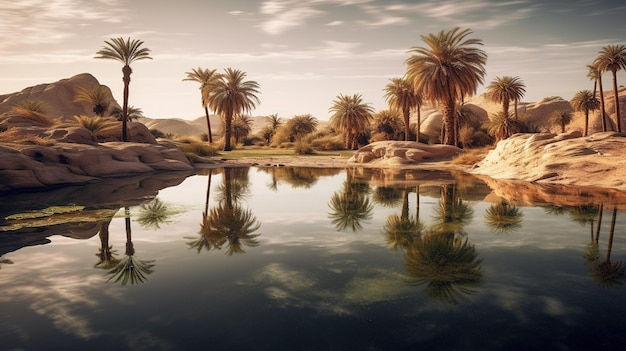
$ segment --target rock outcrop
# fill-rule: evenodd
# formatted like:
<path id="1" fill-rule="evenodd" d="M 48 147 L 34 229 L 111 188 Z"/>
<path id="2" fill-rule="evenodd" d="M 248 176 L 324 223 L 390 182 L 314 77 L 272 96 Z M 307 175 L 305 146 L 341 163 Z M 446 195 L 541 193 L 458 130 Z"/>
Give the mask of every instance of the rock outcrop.
<path id="1" fill-rule="evenodd" d="M 598 186 L 626 190 L 626 157 L 626 136 L 615 132 L 597 133 L 587 137 L 582 137 L 579 131 L 557 135 L 548 133 L 534 134 L 517 134 L 498 143 L 495 149 L 490 151 L 483 160 L 475 165 L 471 172 L 477 174 L 485 175 L 497 179 L 514 179 L 545 184 L 562 184 L 582 186 Z"/>
<path id="2" fill-rule="evenodd" d="M 358 150 L 348 161 L 349 164 L 355 164 L 384 167 L 396 165 L 403 165 L 418 164 L 422 162 L 450 159 L 460 153 L 462 150 L 454 146 L 444 145 L 431 145 L 414 142 L 392 141 L 382 141 L 372 143 Z"/>

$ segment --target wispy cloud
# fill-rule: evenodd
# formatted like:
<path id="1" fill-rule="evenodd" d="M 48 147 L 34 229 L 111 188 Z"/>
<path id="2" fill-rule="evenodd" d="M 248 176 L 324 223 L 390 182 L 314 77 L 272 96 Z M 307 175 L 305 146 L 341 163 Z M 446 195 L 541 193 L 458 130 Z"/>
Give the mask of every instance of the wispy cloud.
<path id="1" fill-rule="evenodd" d="M 271 17 L 261 24 L 261 29 L 266 32 L 273 35 L 280 34 L 294 27 L 302 25 L 308 19 L 322 14 L 323 12 L 313 7 L 309 1 L 302 2 L 295 0 L 270 0 L 262 3 L 260 10 L 261 14 Z"/>
<path id="2" fill-rule="evenodd" d="M 74 36 L 76 32 L 76 26 L 97 22 L 110 23 L 120 23 L 124 17 L 117 0 L 101 0 L 97 1 L 77 0 L 30 0 L 24 1 L 0 2 L 0 50 L 17 46 L 47 44 L 53 44 Z"/>

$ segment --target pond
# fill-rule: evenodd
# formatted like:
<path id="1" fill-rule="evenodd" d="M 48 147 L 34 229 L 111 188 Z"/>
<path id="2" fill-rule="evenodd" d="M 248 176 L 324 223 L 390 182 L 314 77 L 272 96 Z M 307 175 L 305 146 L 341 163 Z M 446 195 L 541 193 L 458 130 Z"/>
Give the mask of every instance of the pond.
<path id="1" fill-rule="evenodd" d="M 267 167 L 204 170 L 197 174 L 158 174 L 48 191 L 4 196 L 0 209 L 0 349 L 9 350 L 414 350 L 422 348 L 436 350 L 616 350 L 626 342 L 626 293 L 624 267 L 626 256 L 626 194 L 604 189 L 545 186 L 478 178 L 466 174 L 420 171 Z"/>

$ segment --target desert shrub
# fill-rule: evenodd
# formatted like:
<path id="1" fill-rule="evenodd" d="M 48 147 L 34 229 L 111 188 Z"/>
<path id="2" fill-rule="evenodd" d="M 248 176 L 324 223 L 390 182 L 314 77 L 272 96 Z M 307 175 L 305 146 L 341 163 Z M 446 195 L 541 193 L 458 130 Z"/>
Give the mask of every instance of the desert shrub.
<path id="1" fill-rule="evenodd" d="M 452 163 L 458 165 L 473 165 L 478 162 L 482 161 L 489 151 L 491 149 L 488 147 L 481 147 L 483 148 L 470 149 L 466 149 L 460 154 L 454 158 L 453 157 Z"/>
<path id="2" fill-rule="evenodd" d="M 208 133 L 203 133 L 200 135 L 200 139 L 205 142 L 208 142 L 209 141 L 209 137 Z"/>
<path id="3" fill-rule="evenodd" d="M 23 101 L 15 105 L 14 108 L 24 109 L 25 110 L 42 114 L 46 114 L 47 112 L 47 108 L 44 101 L 38 100 L 23 100 Z"/>
<path id="4" fill-rule="evenodd" d="M 180 136 L 182 137 L 178 137 L 173 140 L 174 141 L 178 143 L 189 144 L 193 144 L 197 143 L 199 144 L 203 142 L 198 138 L 193 136 Z"/>
<path id="5" fill-rule="evenodd" d="M 48 127 L 57 124 L 57 122 L 49 117 L 43 113 L 35 111 L 23 107 L 15 106 L 10 109 L 9 114 L 11 116 L 17 116 L 25 118 L 30 121 L 33 125 L 37 126 L 41 126 Z"/>
<path id="6" fill-rule="evenodd" d="M 296 142 L 296 143 L 294 147 L 294 152 L 299 155 L 314 154 L 314 150 L 310 143 L 309 143 L 305 141 Z"/>
<path id="7" fill-rule="evenodd" d="M 178 148 L 183 152 L 188 155 L 205 156 L 214 156 L 218 155 L 218 149 L 216 146 L 201 142 L 194 143 L 182 143 L 178 144 Z"/>
<path id="8" fill-rule="evenodd" d="M 157 129 L 154 128 L 149 130 L 152 135 L 156 138 L 165 138 L 165 134 L 161 131 Z"/>
<path id="9" fill-rule="evenodd" d="M 98 132 L 115 124 L 110 120 L 98 116 L 92 117 L 81 115 L 79 116 L 74 116 L 76 123 L 80 126 L 89 130 L 94 134 L 98 134 Z"/>
<path id="10" fill-rule="evenodd" d="M 338 150 L 345 150 L 345 143 L 342 135 L 337 134 L 333 135 L 328 135 L 318 138 L 313 138 L 309 140 L 310 145 L 317 150 L 329 151 Z"/>
<path id="11" fill-rule="evenodd" d="M 242 144 L 245 146 L 257 145 L 260 144 L 264 145 L 265 143 L 263 137 L 256 135 L 249 135 L 242 140 Z"/>
<path id="12" fill-rule="evenodd" d="M 25 134 L 21 131 L 17 131 L 14 129 L 9 129 L 0 133 L 0 140 L 6 143 L 10 143 L 26 145 L 32 145 L 51 146 L 56 143 L 52 140 L 44 138 L 37 135 L 29 134 Z"/>

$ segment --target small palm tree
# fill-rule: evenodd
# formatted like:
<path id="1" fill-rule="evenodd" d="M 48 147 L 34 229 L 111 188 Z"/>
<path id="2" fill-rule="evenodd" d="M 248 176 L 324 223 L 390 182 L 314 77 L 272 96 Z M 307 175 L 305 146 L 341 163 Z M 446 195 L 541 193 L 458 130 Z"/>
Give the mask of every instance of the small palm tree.
<path id="1" fill-rule="evenodd" d="M 416 139 L 419 143 L 419 132 L 421 121 L 421 111 L 420 111 L 423 100 L 422 95 L 414 89 L 414 86 L 407 80 L 403 78 L 392 78 L 390 83 L 387 84 L 384 90 L 385 92 L 384 98 L 392 109 L 396 109 L 402 113 L 405 131 L 405 141 L 409 141 L 410 133 L 410 124 L 409 122 L 411 110 L 416 109 L 417 111 L 417 118 Z"/>
<path id="2" fill-rule="evenodd" d="M 212 110 L 224 117 L 224 151 L 232 151 L 231 145 L 232 123 L 234 116 L 243 114 L 249 112 L 256 107 L 256 104 L 261 102 L 257 95 L 260 93 L 258 83 L 254 81 L 245 81 L 246 73 L 236 69 L 226 68 L 224 73 L 216 81 L 214 85 L 206 85 L 202 91 L 204 101 L 206 101 Z"/>
<path id="3" fill-rule="evenodd" d="M 373 117 L 373 128 L 378 132 L 384 134 L 387 140 L 395 140 L 399 133 L 402 128 L 403 123 L 399 112 L 395 110 L 381 110 L 376 113 Z M 405 131 L 406 134 L 406 128 Z"/>
<path id="4" fill-rule="evenodd" d="M 316 130 L 318 124 L 318 120 L 310 114 L 304 114 L 295 116 L 288 120 L 283 127 L 289 131 L 289 141 L 292 142 L 302 138 L 306 135 L 312 133 Z"/>
<path id="5" fill-rule="evenodd" d="M 626 69 L 626 45 L 608 45 L 603 47 L 594 61 L 594 65 L 598 70 L 601 73 L 609 71 L 612 73 L 614 98 L 617 127 L 617 131 L 621 133 L 622 132 L 621 125 L 621 119 L 619 101 L 617 79 L 617 71 Z"/>
<path id="6" fill-rule="evenodd" d="M 572 113 L 567 111 L 561 110 L 560 109 L 555 111 L 550 115 L 550 120 L 553 124 L 560 125 L 561 127 L 561 133 L 565 133 L 565 128 L 572 120 Z"/>
<path id="7" fill-rule="evenodd" d="M 594 81 L 594 91 L 593 95 L 596 96 L 596 84 L 599 89 L 601 115 L 602 127 L 602 131 L 605 132 L 607 131 L 605 104 L 604 99 L 604 95 L 602 81 L 602 76 L 594 64 L 590 64 L 592 65 L 587 65 L 588 70 L 587 77 Z"/>
<path id="8" fill-rule="evenodd" d="M 74 97 L 74 102 L 87 102 L 93 106 L 92 110 L 96 116 L 103 117 L 109 108 L 112 98 L 111 90 L 107 86 L 101 85 L 88 89 L 83 87 L 79 88 Z"/>
<path id="9" fill-rule="evenodd" d="M 333 105 L 329 108 L 329 112 L 333 113 L 330 118 L 330 125 L 338 131 L 342 131 L 345 137 L 346 148 L 356 150 L 358 147 L 358 136 L 369 128 L 372 117 L 374 111 L 370 104 L 364 103 L 361 94 L 355 94 L 351 96 L 341 94 L 333 101 Z"/>
<path id="10" fill-rule="evenodd" d="M 525 95 L 525 84 L 519 77 L 504 76 L 500 77 L 496 77 L 494 81 L 491 82 L 487 88 L 487 96 L 494 102 L 502 103 L 503 109 L 503 114 L 508 116 L 509 112 L 509 105 L 511 100 L 513 100 L 515 104 L 514 116 L 517 118 L 517 102 Z"/>
<path id="11" fill-rule="evenodd" d="M 587 90 L 581 90 L 576 93 L 574 97 L 570 103 L 576 112 L 584 112 L 585 118 L 584 136 L 588 136 L 589 111 L 597 110 L 600 106 L 600 102 L 594 95 L 591 91 Z"/>
<path id="12" fill-rule="evenodd" d="M 232 126 L 232 134 L 234 138 L 235 144 L 241 143 L 242 139 L 248 136 L 252 130 L 252 125 L 253 121 L 252 118 L 246 115 L 238 115 L 233 119 Z"/>
<path id="13" fill-rule="evenodd" d="M 127 38 L 125 41 L 121 36 L 117 38 L 111 38 L 110 41 L 105 41 L 106 46 L 97 52 L 95 58 L 102 59 L 112 59 L 122 62 L 124 65 L 122 69 L 124 86 L 123 97 L 122 124 L 122 141 L 128 141 L 127 120 L 128 122 L 128 103 L 130 76 L 132 72 L 130 64 L 137 60 L 148 59 L 152 59 L 149 55 L 150 49 L 141 47 L 144 42 L 139 40 Z"/>
<path id="14" fill-rule="evenodd" d="M 209 112 L 208 107 L 208 102 L 205 98 L 204 90 L 210 95 L 210 91 L 220 76 L 215 70 L 204 69 L 200 67 L 194 69 L 190 72 L 186 72 L 187 78 L 183 79 L 183 81 L 194 81 L 200 83 L 200 87 L 202 99 L 201 101 L 205 111 L 208 133 L 208 137 L 209 143 L 213 143 Z"/>
<path id="15" fill-rule="evenodd" d="M 414 54 L 406 60 L 407 68 L 407 78 L 413 85 L 415 90 L 421 92 L 423 96 L 434 104 L 441 103 L 444 108 L 443 128 L 444 134 L 443 143 L 450 145 L 455 144 L 455 111 L 456 103 L 475 93 L 479 85 L 483 83 L 487 53 L 475 46 L 482 45 L 482 41 L 478 39 L 470 39 L 466 37 L 472 33 L 469 29 L 461 30 L 458 26 L 449 31 L 442 31 L 437 34 L 431 34 L 421 37 L 428 47 L 414 47 L 409 51 Z"/>
<path id="16" fill-rule="evenodd" d="M 117 123 L 110 120 L 99 116 L 92 117 L 81 115 L 79 116 L 73 116 L 77 124 L 87 129 L 96 135 L 101 131 Z"/>
<path id="17" fill-rule="evenodd" d="M 487 128 L 488 134 L 495 138 L 496 143 L 509 137 L 514 134 L 522 132 L 524 130 L 524 126 L 522 122 L 514 118 L 504 114 L 501 112 L 499 112 L 494 115 L 492 115 L 487 123 Z"/>

